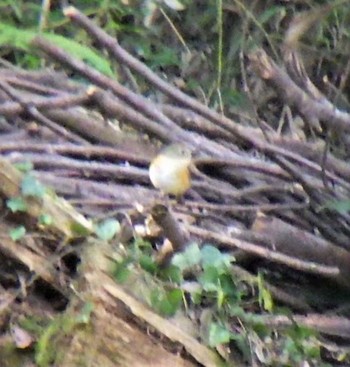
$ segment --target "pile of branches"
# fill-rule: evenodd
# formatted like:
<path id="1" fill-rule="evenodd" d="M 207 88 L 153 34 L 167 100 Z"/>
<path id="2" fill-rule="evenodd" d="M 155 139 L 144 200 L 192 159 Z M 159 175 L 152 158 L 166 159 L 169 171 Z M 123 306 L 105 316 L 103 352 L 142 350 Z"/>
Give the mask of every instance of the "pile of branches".
<path id="1" fill-rule="evenodd" d="M 78 211 L 91 218 L 110 216 L 115 212 L 127 214 L 129 224 L 152 215 L 163 231 L 161 235 L 171 240 L 174 252 L 184 248 L 189 241 L 212 243 L 235 255 L 237 270 L 255 273 L 261 268 L 274 269 L 268 277 L 267 286 L 276 300 L 303 312 L 314 312 L 315 304 L 301 292 L 302 282 L 326 283 L 346 290 L 350 288 L 350 214 L 332 209 L 330 203 L 346 201 L 350 194 L 350 166 L 327 151 L 327 143 L 314 139 L 309 141 L 291 136 L 283 136 L 257 118 L 258 126 L 236 122 L 209 108 L 166 82 L 121 47 L 119 43 L 74 8 L 66 8 L 65 15 L 87 32 L 124 70 L 126 82 L 122 85 L 116 80 L 97 71 L 39 36 L 32 41 L 32 45 L 61 69 L 65 68 L 74 76 L 82 77 L 91 84 L 75 81 L 65 73 L 47 69 L 35 72 L 22 70 L 9 65 L 0 68 L 0 130 L 0 153 L 11 162 L 32 161 L 37 178 L 72 203 Z M 294 50 L 285 51 L 286 68 L 279 67 L 261 48 L 248 56 L 252 68 L 258 76 L 277 91 L 281 101 L 302 117 L 307 129 L 316 133 L 338 131 L 346 148 L 350 128 L 350 114 L 339 110 L 317 90 L 305 73 Z M 195 152 L 192 188 L 182 201 L 159 207 L 160 194 L 150 183 L 148 175 L 149 163 L 162 144 L 182 142 Z M 350 337 L 350 320 L 343 317 L 310 316 L 295 316 L 295 321 L 332 335 Z M 130 73 L 144 80 L 165 96 L 166 102 L 159 103 L 140 94 Z M 294 287 L 274 285 L 275 270 L 294 281 Z M 338 307 L 336 300 L 326 299 L 319 311 Z M 277 323 L 290 324 L 291 320 L 286 318 Z M 2 188 L 4 196 L 12 196 Z M 300 288 L 295 291 L 296 278 Z"/>

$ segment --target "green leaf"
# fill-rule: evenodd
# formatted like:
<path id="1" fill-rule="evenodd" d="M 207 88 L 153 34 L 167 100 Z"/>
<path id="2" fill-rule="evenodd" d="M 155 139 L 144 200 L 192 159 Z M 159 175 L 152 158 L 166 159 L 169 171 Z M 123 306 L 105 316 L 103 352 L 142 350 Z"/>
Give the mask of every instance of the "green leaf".
<path id="1" fill-rule="evenodd" d="M 302 356 L 301 351 L 297 342 L 290 337 L 288 335 L 284 343 L 283 351 L 293 359 L 294 361 L 302 358 Z"/>
<path id="2" fill-rule="evenodd" d="M 217 323 L 213 322 L 210 326 L 209 331 L 209 344 L 211 347 L 215 347 L 221 344 L 224 344 L 229 342 L 231 338 L 231 332 L 221 325 Z"/>
<path id="3" fill-rule="evenodd" d="M 232 278 L 231 274 L 221 274 L 219 278 L 221 288 L 226 298 L 228 298 L 230 303 L 236 303 L 240 301 L 242 296 L 241 292 L 237 287 Z"/>
<path id="4" fill-rule="evenodd" d="M 111 68 L 109 61 L 103 58 L 92 49 L 77 42 L 59 35 L 45 33 L 41 35 L 50 42 L 63 49 L 71 55 L 81 60 L 94 67 L 95 69 L 108 76 L 115 76 Z"/>
<path id="5" fill-rule="evenodd" d="M 31 196 L 33 197 L 42 198 L 46 191 L 46 190 L 45 186 L 40 183 L 32 174 L 29 173 L 24 176 L 22 181 L 21 184 L 21 191 L 24 196 Z"/>
<path id="6" fill-rule="evenodd" d="M 281 12 L 283 12 L 284 7 L 274 6 L 270 6 L 259 16 L 258 21 L 261 25 L 262 25 L 268 22 L 272 17 Z"/>
<path id="7" fill-rule="evenodd" d="M 147 60 L 147 64 L 153 69 L 157 68 L 161 66 L 163 67 L 177 65 L 181 64 L 179 59 L 178 54 L 174 49 L 167 46 L 163 46 L 154 51 L 154 47 L 149 43 L 142 43 L 138 44 L 136 50 L 139 56 L 144 58 Z"/>
<path id="8" fill-rule="evenodd" d="M 210 267 L 214 267 L 218 269 L 219 273 L 223 273 L 227 271 L 227 269 L 230 265 L 230 264 L 233 259 L 233 257 L 227 254 L 225 254 L 221 252 L 215 247 L 211 245 L 204 245 L 200 252 L 201 252 L 201 257 L 203 268 Z"/>
<path id="9" fill-rule="evenodd" d="M 158 265 L 151 256 L 143 254 L 142 253 L 139 259 L 139 263 L 142 269 L 143 269 L 152 274 L 155 274 L 158 269 Z"/>
<path id="10" fill-rule="evenodd" d="M 11 239 L 14 241 L 17 241 L 24 237 L 25 233 L 26 235 L 26 230 L 24 226 L 19 226 L 15 228 L 11 230 L 10 230 L 9 234 Z"/>
<path id="11" fill-rule="evenodd" d="M 77 316 L 76 321 L 79 324 L 88 324 L 90 320 L 91 316 L 91 314 L 94 308 L 94 304 L 91 302 L 86 302 L 83 307 L 79 315 Z"/>
<path id="12" fill-rule="evenodd" d="M 229 312 L 230 316 L 238 318 L 241 318 L 242 320 L 246 320 L 246 317 L 247 315 L 244 309 L 239 305 L 232 305 L 229 310 Z"/>
<path id="13" fill-rule="evenodd" d="M 217 306 L 219 310 L 221 309 L 224 302 L 226 298 L 226 296 L 221 287 L 219 287 L 217 291 Z"/>
<path id="14" fill-rule="evenodd" d="M 41 36 L 51 43 L 63 49 L 72 56 L 86 62 L 91 65 L 96 69 L 108 76 L 114 76 L 110 64 L 106 59 L 102 57 L 89 47 L 85 46 L 80 43 L 62 36 L 49 33 L 40 33 Z M 39 35 L 39 33 L 26 29 L 19 29 L 4 23 L 0 23 L 0 47 L 3 46 L 9 47 L 10 45 L 14 48 L 23 50 L 27 52 L 32 52 L 33 48 L 31 43 L 35 37 Z"/>
<path id="15" fill-rule="evenodd" d="M 27 209 L 27 205 L 25 201 L 22 197 L 18 197 L 16 198 L 8 199 L 6 202 L 7 207 L 14 213 L 19 212 L 25 212 Z"/>
<path id="16" fill-rule="evenodd" d="M 257 278 L 258 282 L 259 296 L 259 304 L 267 311 L 272 312 L 273 310 L 273 305 L 274 307 L 273 300 L 271 294 L 265 286 L 263 277 L 261 273 L 259 273 Z"/>
<path id="17" fill-rule="evenodd" d="M 179 289 L 174 289 L 170 291 L 166 292 L 162 290 L 156 289 L 152 290 L 150 299 L 152 307 L 159 313 L 164 316 L 170 317 L 174 315 L 179 308 L 182 303 L 182 291 Z"/>
<path id="18" fill-rule="evenodd" d="M 137 257 L 140 251 L 143 253 L 151 256 L 153 253 L 154 252 L 152 244 L 148 241 L 140 237 L 136 237 L 135 239 L 134 237 L 133 245 L 132 247 Z"/>
<path id="19" fill-rule="evenodd" d="M 48 366 L 54 362 L 55 354 L 55 350 L 51 346 L 53 337 L 62 329 L 62 322 L 61 318 L 56 318 L 42 331 L 37 341 L 35 352 L 35 361 L 37 366 L 44 367 Z"/>
<path id="20" fill-rule="evenodd" d="M 97 226 L 95 231 L 97 236 L 101 239 L 105 241 L 108 241 L 112 239 L 120 230 L 120 223 L 116 220 L 112 218 L 109 218 L 102 222 Z"/>
<path id="21" fill-rule="evenodd" d="M 170 265 L 164 268 L 159 269 L 159 278 L 164 280 L 173 282 L 177 284 L 179 284 L 183 282 L 183 278 L 182 273 L 180 268 L 172 264 L 170 264 Z"/>
<path id="22" fill-rule="evenodd" d="M 53 219 L 51 215 L 47 214 L 41 214 L 38 219 L 39 224 L 45 226 L 51 225 L 53 223 Z"/>
<path id="23" fill-rule="evenodd" d="M 235 345 L 242 354 L 244 359 L 249 360 L 251 357 L 251 343 L 248 342 L 245 333 L 231 333 L 231 342 L 234 342 Z"/>
<path id="24" fill-rule="evenodd" d="M 250 102 L 248 96 L 242 92 L 231 88 L 228 88 L 223 90 L 224 97 L 227 102 L 230 106 L 230 108 L 237 109 L 239 109 L 248 108 L 249 102 Z"/>
<path id="25" fill-rule="evenodd" d="M 205 291 L 210 292 L 217 292 L 220 286 L 219 283 L 219 273 L 217 268 L 212 266 L 211 267 L 207 266 L 209 267 L 205 268 L 203 272 L 198 278 L 199 283 L 200 283 Z"/>
<path id="26" fill-rule="evenodd" d="M 127 258 L 119 262 L 116 262 L 116 266 L 113 272 L 113 276 L 116 281 L 117 282 L 121 284 L 125 283 L 129 277 L 131 273 L 131 271 L 129 268 L 129 266 L 132 260 L 130 259 L 132 258 Z"/>
<path id="27" fill-rule="evenodd" d="M 73 220 L 72 220 L 69 225 L 70 231 L 71 231 L 73 235 L 77 236 L 84 237 L 90 234 L 89 228 L 88 228 L 77 221 Z"/>
<path id="28" fill-rule="evenodd" d="M 332 209 L 342 214 L 345 214 L 350 211 L 350 200 L 344 200 L 340 201 L 330 201 L 326 203 L 324 207 L 330 209 Z"/>
<path id="29" fill-rule="evenodd" d="M 265 288 L 263 288 L 260 292 L 259 297 L 262 302 L 263 308 L 267 311 L 272 312 L 273 310 L 274 303 L 270 292 Z"/>
<path id="30" fill-rule="evenodd" d="M 198 244 L 194 243 L 190 245 L 181 253 L 175 254 L 175 255 L 172 260 L 172 264 L 183 270 L 187 269 L 199 264 L 201 256 L 200 251 Z"/>
<path id="31" fill-rule="evenodd" d="M 19 30 L 9 25 L 4 23 L 0 23 L 0 45 L 3 46 L 13 46 L 13 47 L 18 49 L 27 50 L 28 48 L 29 43 L 32 38 L 34 33 L 29 31 L 27 33 L 23 30 Z"/>
<path id="32" fill-rule="evenodd" d="M 191 301 L 196 305 L 200 305 L 202 301 L 203 297 L 203 293 L 201 292 L 192 292 L 191 295 Z"/>
<path id="33" fill-rule="evenodd" d="M 24 173 L 26 173 L 32 170 L 33 170 L 34 167 L 32 162 L 26 161 L 24 162 L 19 162 L 14 164 L 15 167 L 20 171 Z"/>

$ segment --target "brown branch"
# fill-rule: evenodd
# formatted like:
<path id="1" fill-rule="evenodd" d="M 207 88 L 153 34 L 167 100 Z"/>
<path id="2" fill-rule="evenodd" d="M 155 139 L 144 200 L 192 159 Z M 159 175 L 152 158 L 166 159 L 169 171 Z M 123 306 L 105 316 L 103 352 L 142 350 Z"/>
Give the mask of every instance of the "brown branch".
<path id="1" fill-rule="evenodd" d="M 154 148 L 147 146 L 146 150 L 135 151 L 132 149 L 127 150 L 123 148 L 91 145 L 87 146 L 80 146 L 72 144 L 63 143 L 55 144 L 51 144 L 28 141 L 20 141 L 16 138 L 16 142 L 11 141 L 13 137 L 9 136 L 6 140 L 0 143 L 0 152 L 4 153 L 14 151 L 41 153 L 56 153 L 64 155 L 72 155 L 87 159 L 94 158 L 103 158 L 107 160 L 112 160 L 115 162 L 119 161 L 122 163 L 126 161 L 128 162 L 135 163 L 139 165 L 148 166 L 151 159 L 155 154 Z"/>
<path id="2" fill-rule="evenodd" d="M 284 304 L 292 306 L 295 309 L 303 311 L 311 311 L 311 307 L 304 301 L 300 299 L 297 295 L 293 294 L 287 290 L 281 288 L 271 284 L 268 281 L 264 280 L 264 286 L 271 294 L 274 298 Z M 231 265 L 230 270 L 234 277 L 244 281 L 250 282 L 248 283 L 252 284 L 257 284 L 257 277 L 251 274 L 243 268 L 236 265 Z"/>
<path id="3" fill-rule="evenodd" d="M 74 7 L 71 6 L 64 9 L 64 14 L 81 27 L 86 30 L 87 33 L 95 39 L 110 52 L 112 56 L 122 64 L 127 65 L 130 69 L 135 71 L 146 79 L 158 88 L 164 93 L 173 98 L 177 101 L 207 118 L 217 122 L 223 127 L 230 131 L 238 134 L 239 129 L 233 128 L 233 122 L 224 118 L 215 112 L 171 85 L 163 80 L 142 63 L 121 47 L 115 37 L 110 36 L 100 28 L 94 24 L 91 20 Z"/>
<path id="4" fill-rule="evenodd" d="M 44 39 L 40 37 L 36 37 L 32 42 L 33 46 L 38 48 L 54 59 L 78 72 L 103 89 L 109 90 L 116 94 L 120 98 L 138 110 L 143 112 L 148 116 L 160 122 L 167 128 L 172 130 L 173 134 L 184 139 L 186 141 L 188 138 L 181 128 L 163 114 L 153 102 L 148 99 L 129 90 L 116 81 L 108 77 L 88 66 L 83 62 L 72 57 L 60 48 L 54 46 Z"/>
<path id="5" fill-rule="evenodd" d="M 134 206 L 136 202 L 145 205 L 153 203 L 158 196 L 158 194 L 155 190 L 143 187 L 132 186 L 125 184 L 112 183 L 107 183 L 85 178 L 64 177 L 64 176 L 48 172 L 37 172 L 36 174 L 42 181 L 44 183 L 55 189 L 57 193 L 73 198 L 82 198 L 80 202 L 88 202 L 83 200 L 89 200 L 95 206 L 102 206 L 106 205 L 111 206 L 118 206 L 127 204 L 130 206 Z M 80 201 L 78 199 L 71 199 L 72 203 Z"/>
<path id="6" fill-rule="evenodd" d="M 332 127 L 341 129 L 350 132 L 350 114 L 347 113 L 338 109 L 326 99 L 317 100 L 313 98 L 298 86 L 293 81 L 285 71 L 274 63 L 274 61 L 268 56 L 264 50 L 260 49 L 248 55 L 253 66 L 262 79 L 269 81 L 288 105 L 296 107 L 301 115 L 306 117 L 307 120 L 312 121 L 316 118 L 327 124 L 332 124 Z"/>
<path id="7" fill-rule="evenodd" d="M 68 108 L 74 106 L 78 106 L 82 104 L 88 103 L 91 97 L 85 91 L 76 95 L 68 94 L 60 94 L 59 96 L 49 97 L 39 97 L 36 95 L 31 95 L 26 98 L 21 96 L 21 102 L 7 102 L 3 103 L 0 107 L 0 114 L 4 115 L 5 117 L 9 117 L 17 115 L 27 110 L 26 106 L 34 107 L 39 110 L 42 111 L 48 110 L 56 108 Z M 16 94 L 19 96 L 19 93 Z"/>
<path id="8" fill-rule="evenodd" d="M 99 89 L 95 88 L 96 89 L 90 89 L 91 96 L 96 104 L 103 112 L 109 116 L 116 116 L 122 121 L 126 121 L 132 126 L 138 130 L 143 131 L 156 136 L 163 142 L 168 143 L 172 141 L 172 140 L 168 132 L 168 129 L 156 123 L 125 103 L 121 101 L 118 97 L 112 95 Z"/>
<path id="9" fill-rule="evenodd" d="M 53 131 L 59 134 L 72 141 L 81 143 L 86 144 L 85 140 L 78 136 L 68 131 L 64 128 L 62 126 L 58 125 L 39 112 L 36 107 L 30 104 L 23 100 L 23 98 L 19 96 L 17 92 L 5 82 L 0 80 L 0 88 L 4 90 L 8 95 L 22 106 L 26 112 L 28 112 L 33 118 L 41 123 L 46 126 Z"/>
<path id="10" fill-rule="evenodd" d="M 339 268 L 340 272 L 338 279 L 343 284 L 349 287 L 348 279 L 350 272 L 350 253 L 339 247 L 335 246 L 331 243 L 323 239 L 301 229 L 293 227 L 291 225 L 273 217 L 258 216 L 258 217 L 253 225 L 252 230 L 256 233 L 264 236 L 269 248 L 274 250 L 303 260 L 325 265 Z"/>
<path id="11" fill-rule="evenodd" d="M 165 114 L 173 120 L 177 122 L 180 126 L 188 130 L 193 130 L 204 134 L 205 136 L 224 139 L 231 142 L 233 138 L 231 134 L 224 129 L 219 126 L 213 124 L 207 119 L 189 109 L 187 109 L 176 106 L 166 104 L 166 105 L 163 104 L 158 106 Z"/>
<path id="12" fill-rule="evenodd" d="M 33 41 L 33 45 L 38 47 L 57 60 L 69 66 L 87 77 L 101 87 L 110 89 L 119 96 L 119 97 L 160 122 L 172 132 L 171 137 L 172 141 L 180 140 L 189 144 L 193 147 L 201 146 L 202 149 L 219 156 L 231 156 L 232 152 L 228 149 L 226 149 L 212 141 L 200 136 L 195 136 L 185 132 L 172 121 L 162 114 L 153 103 L 131 92 L 116 82 L 104 76 L 86 65 L 82 62 L 74 59 L 58 48 L 51 45 L 39 37 Z M 317 171 L 321 170 L 319 166 L 295 154 L 276 147 L 264 142 L 260 139 L 245 134 L 245 140 L 253 144 L 256 148 L 273 155 L 277 154 L 281 154 Z M 334 177 L 334 180 L 339 181 L 339 177 Z M 231 121 L 229 126 L 234 126 Z M 327 175 L 332 176 L 328 172 Z M 235 126 L 234 129 L 239 128 Z"/>
<path id="13" fill-rule="evenodd" d="M 166 253 L 160 260 L 160 264 L 164 265 L 169 263 L 174 253 L 181 251 L 185 248 L 189 241 L 189 235 L 181 225 L 175 217 L 173 212 L 168 207 L 163 205 L 158 204 L 152 207 L 151 212 L 152 217 L 158 225 L 162 228 L 164 236 L 171 242 L 172 246 L 172 251 Z"/>
<path id="14" fill-rule="evenodd" d="M 247 204 L 241 205 L 232 205 L 216 204 L 196 202 L 192 202 L 186 201 L 186 206 L 192 208 L 197 208 L 211 210 L 215 212 L 228 213 L 251 212 L 274 212 L 278 213 L 282 211 L 298 210 L 305 209 L 310 205 L 307 203 L 301 203 L 279 204 L 267 204 L 251 205 Z"/>
<path id="15" fill-rule="evenodd" d="M 256 318 L 257 323 L 261 323 L 268 326 L 279 329 L 294 326 L 295 324 L 300 325 L 304 327 L 311 328 L 323 333 L 334 336 L 349 338 L 350 336 L 350 321 L 348 318 L 336 316 L 328 316 L 320 314 L 310 314 L 306 315 L 293 315 L 289 316 L 279 315 L 261 315 Z"/>
<path id="16" fill-rule="evenodd" d="M 250 171 L 257 172 L 267 175 L 271 177 L 281 178 L 289 181 L 290 177 L 284 170 L 270 162 L 263 162 L 260 160 L 249 157 L 239 156 L 237 153 L 236 157 L 230 159 L 202 158 L 194 159 L 194 163 L 196 167 L 200 167 L 212 169 L 223 168 L 227 169 L 228 168 L 245 169 Z"/>
<path id="17" fill-rule="evenodd" d="M 294 257 L 283 254 L 283 253 L 272 250 L 241 240 L 200 228 L 192 225 L 188 227 L 190 233 L 203 239 L 217 242 L 231 248 L 238 248 L 247 252 L 274 262 L 280 263 L 301 271 L 333 278 L 339 275 L 339 269 L 335 266 L 328 266 L 315 263 L 316 262 L 300 260 Z"/>
<path id="18" fill-rule="evenodd" d="M 11 161 L 19 162 L 25 159 L 33 163 L 37 168 L 56 169 L 62 169 L 77 170 L 85 173 L 90 177 L 104 177 L 115 178 L 121 180 L 129 180 L 135 182 L 149 183 L 148 172 L 145 170 L 140 168 L 129 166 L 120 166 L 113 164 L 93 162 L 80 161 L 73 159 L 56 155 L 44 155 L 33 153 L 29 153 L 23 156 L 10 157 Z"/>
<path id="19" fill-rule="evenodd" d="M 70 91 L 73 95 L 77 94 L 81 94 L 85 88 L 81 86 L 76 85 L 76 88 L 69 88 L 67 84 L 64 89 L 59 89 L 50 87 L 40 80 L 38 81 L 25 80 L 22 78 L 15 75 L 13 76 L 8 76 L 2 75 L 1 71 L 2 79 L 12 86 L 17 87 L 19 89 L 29 91 L 33 94 L 45 95 L 50 96 L 59 97 L 63 94 L 68 94 Z M 64 76 L 60 73 L 57 73 L 57 76 L 61 77 Z"/>
<path id="20" fill-rule="evenodd" d="M 147 79 L 151 83 L 157 87 L 163 92 L 182 104 L 219 125 L 221 127 L 230 132 L 244 141 L 249 143 L 264 152 L 271 154 L 282 155 L 296 161 L 313 169 L 321 170 L 320 168 L 298 155 L 286 151 L 280 148 L 272 146 L 256 136 L 253 136 L 243 128 L 227 118 L 219 114 L 212 110 L 168 84 L 155 74 L 146 66 L 123 49 L 115 38 L 110 36 L 94 24 L 90 19 L 73 7 L 69 7 L 64 10 L 65 15 L 75 22 L 84 29 L 102 45 L 107 48 L 114 57 L 120 62 L 127 65 L 132 69 Z M 188 141 L 186 138 L 184 141 Z"/>

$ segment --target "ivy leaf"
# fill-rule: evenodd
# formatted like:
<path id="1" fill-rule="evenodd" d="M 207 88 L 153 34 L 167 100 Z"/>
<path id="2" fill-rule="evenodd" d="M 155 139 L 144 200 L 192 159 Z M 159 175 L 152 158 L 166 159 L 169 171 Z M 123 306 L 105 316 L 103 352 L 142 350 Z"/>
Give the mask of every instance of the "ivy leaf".
<path id="1" fill-rule="evenodd" d="M 205 291 L 210 292 L 214 292 L 218 291 L 219 286 L 219 273 L 217 268 L 215 267 L 210 267 L 208 266 L 198 278 L 199 283 L 200 283 Z"/>
<path id="2" fill-rule="evenodd" d="M 231 332 L 221 325 L 217 323 L 213 322 L 210 326 L 209 331 L 209 344 L 211 347 L 215 347 L 221 344 L 224 344 L 229 342 L 231 338 Z"/>
<path id="3" fill-rule="evenodd" d="M 273 305 L 273 300 L 271 294 L 268 290 L 264 284 L 264 280 L 262 275 L 263 274 L 259 273 L 257 279 L 258 283 L 259 295 L 259 304 L 267 311 L 268 311 L 272 312 L 274 304 Z"/>
<path id="4" fill-rule="evenodd" d="M 242 296 L 241 292 L 234 282 L 231 274 L 222 274 L 219 279 L 222 290 L 227 298 L 229 298 L 231 303 L 235 302 L 236 303 L 240 301 Z"/>
<path id="5" fill-rule="evenodd" d="M 324 207 L 330 209 L 332 209 L 342 214 L 345 214 L 350 211 L 350 200 L 338 200 L 334 201 L 330 201 L 326 203 Z"/>
<path id="6" fill-rule="evenodd" d="M 162 290 L 156 289 L 151 292 L 151 296 L 150 298 L 152 307 L 159 313 L 164 316 L 170 317 L 174 315 L 179 308 L 182 302 L 182 291 L 179 289 L 174 289 L 167 292 Z"/>
<path id="7" fill-rule="evenodd" d="M 30 196 L 35 197 L 42 198 L 46 191 L 46 190 L 45 186 L 41 184 L 39 180 L 38 180 L 31 174 L 26 174 L 23 178 L 23 179 L 21 183 L 21 191 L 24 196 Z"/>
<path id="8" fill-rule="evenodd" d="M 127 258 L 123 260 L 115 263 L 116 266 L 113 272 L 113 276 L 116 281 L 121 284 L 125 283 L 131 274 L 131 270 L 129 268 L 131 260 L 131 258 Z"/>
<path id="9" fill-rule="evenodd" d="M 25 201 L 22 197 L 18 197 L 16 198 L 8 199 L 6 202 L 7 207 L 14 213 L 19 212 L 26 212 L 27 208 L 27 205 Z"/>
<path id="10" fill-rule="evenodd" d="M 19 226 L 15 228 L 11 230 L 10 230 L 9 234 L 11 239 L 16 242 L 17 241 L 24 237 L 26 230 L 24 226 Z"/>
<path id="11" fill-rule="evenodd" d="M 201 256 L 200 251 L 198 244 L 194 243 L 190 245 L 181 253 L 179 253 L 174 256 L 172 260 L 172 264 L 178 267 L 183 271 L 184 270 L 192 267 L 199 264 Z"/>
<path id="12" fill-rule="evenodd" d="M 73 235 L 74 234 L 76 236 L 82 237 L 86 236 L 90 234 L 90 232 L 89 228 L 78 222 L 74 220 L 73 220 L 69 223 L 69 227 Z"/>
<path id="13" fill-rule="evenodd" d="M 79 315 L 77 316 L 76 321 L 79 324 L 88 324 L 90 320 L 92 312 L 94 308 L 94 304 L 91 302 L 86 302 L 83 307 Z"/>
<path id="14" fill-rule="evenodd" d="M 97 235 L 101 240 L 108 241 L 112 239 L 120 230 L 120 224 L 117 220 L 110 218 L 111 219 L 107 219 L 99 224 L 96 229 L 95 231 Z"/>
<path id="15" fill-rule="evenodd" d="M 53 219 L 51 215 L 47 214 L 41 214 L 38 219 L 40 225 L 47 226 L 52 224 L 53 223 Z"/>
<path id="16" fill-rule="evenodd" d="M 169 281 L 174 283 L 179 284 L 183 282 L 183 277 L 180 268 L 172 264 L 170 264 L 170 265 L 164 268 L 157 269 L 159 270 L 159 277 L 164 280 Z"/>
<path id="17" fill-rule="evenodd" d="M 142 254 L 139 259 L 139 263 L 142 269 L 143 269 L 151 274 L 155 274 L 155 273 L 158 269 L 159 266 L 158 265 L 151 256 L 144 254 Z"/>
<path id="18" fill-rule="evenodd" d="M 24 161 L 26 162 L 19 162 L 14 164 L 15 167 L 20 171 L 24 173 L 26 173 L 32 170 L 33 170 L 33 163 L 28 161 Z"/>
<path id="19" fill-rule="evenodd" d="M 200 252 L 202 264 L 204 269 L 207 267 L 213 267 L 217 268 L 220 273 L 222 273 L 226 272 L 230 264 L 233 259 L 233 257 L 227 254 L 225 254 L 221 252 L 215 247 L 211 245 L 204 245 Z"/>

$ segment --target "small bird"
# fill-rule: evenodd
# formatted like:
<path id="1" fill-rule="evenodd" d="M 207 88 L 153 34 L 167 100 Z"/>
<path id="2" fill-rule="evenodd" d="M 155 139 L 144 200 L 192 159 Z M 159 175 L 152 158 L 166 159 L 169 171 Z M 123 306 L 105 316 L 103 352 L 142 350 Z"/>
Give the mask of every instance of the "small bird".
<path id="1" fill-rule="evenodd" d="M 180 143 L 174 143 L 162 149 L 156 157 L 152 161 L 149 168 L 149 176 L 153 186 L 157 188 L 165 194 L 172 194 L 178 197 L 182 196 L 191 186 L 191 180 L 190 167 L 192 160 L 190 149 Z"/>

